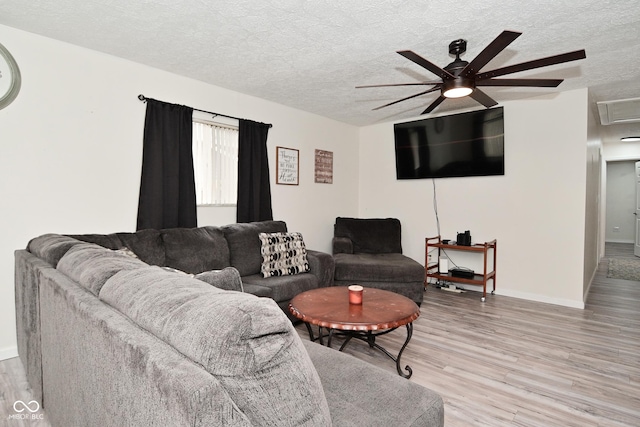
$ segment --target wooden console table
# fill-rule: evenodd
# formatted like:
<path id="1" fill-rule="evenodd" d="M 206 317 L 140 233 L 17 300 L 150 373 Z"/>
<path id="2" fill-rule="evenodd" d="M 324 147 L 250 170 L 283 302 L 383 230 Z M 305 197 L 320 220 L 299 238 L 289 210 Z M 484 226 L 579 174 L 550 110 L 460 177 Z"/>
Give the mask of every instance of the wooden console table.
<path id="1" fill-rule="evenodd" d="M 483 294 L 481 300 L 483 303 L 486 299 L 486 290 L 487 282 L 491 279 L 493 286 L 492 295 L 495 294 L 496 284 L 496 270 L 497 242 L 495 239 L 491 241 L 468 246 L 446 243 L 442 243 L 441 236 L 437 236 L 425 239 L 425 285 L 427 285 L 427 278 L 434 278 L 439 280 L 455 282 L 473 285 L 479 285 L 483 287 Z M 471 278 L 455 277 L 449 272 L 439 272 L 439 261 L 442 253 L 448 250 L 453 251 L 462 251 L 480 253 L 483 255 L 483 270 L 482 274 L 477 273 Z M 430 250 L 437 248 L 437 258 L 435 263 L 429 263 Z M 490 249 L 493 253 L 491 270 L 488 269 L 488 258 Z"/>

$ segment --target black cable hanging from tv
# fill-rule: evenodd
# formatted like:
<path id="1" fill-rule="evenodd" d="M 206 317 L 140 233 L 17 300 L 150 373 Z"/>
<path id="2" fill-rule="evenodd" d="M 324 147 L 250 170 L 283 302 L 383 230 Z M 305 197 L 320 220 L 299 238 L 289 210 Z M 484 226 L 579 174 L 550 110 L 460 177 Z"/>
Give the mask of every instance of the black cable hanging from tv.
<path id="1" fill-rule="evenodd" d="M 187 108 L 191 108 L 195 111 L 203 112 L 204 113 L 213 115 L 214 117 L 219 116 L 223 117 L 240 121 L 241 120 L 250 120 L 227 115 L 219 113 L 212 112 L 204 110 L 191 107 Z M 142 94 L 138 94 L 138 98 L 140 101 L 145 102 L 149 99 L 161 102 L 165 102 L 164 101 L 160 101 L 155 99 L 146 97 Z M 266 124 L 270 129 L 272 126 L 272 124 Z"/>

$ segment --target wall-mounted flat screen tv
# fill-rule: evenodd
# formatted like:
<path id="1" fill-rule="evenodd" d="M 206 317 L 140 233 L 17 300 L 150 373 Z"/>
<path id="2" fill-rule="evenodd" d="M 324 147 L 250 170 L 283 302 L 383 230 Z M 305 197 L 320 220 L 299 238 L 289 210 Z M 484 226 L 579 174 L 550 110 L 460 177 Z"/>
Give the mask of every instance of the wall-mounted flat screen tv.
<path id="1" fill-rule="evenodd" d="M 504 175 L 504 114 L 503 107 L 494 108 L 395 124 L 394 129 L 397 179 L 405 179 L 436 178 L 478 176 Z"/>

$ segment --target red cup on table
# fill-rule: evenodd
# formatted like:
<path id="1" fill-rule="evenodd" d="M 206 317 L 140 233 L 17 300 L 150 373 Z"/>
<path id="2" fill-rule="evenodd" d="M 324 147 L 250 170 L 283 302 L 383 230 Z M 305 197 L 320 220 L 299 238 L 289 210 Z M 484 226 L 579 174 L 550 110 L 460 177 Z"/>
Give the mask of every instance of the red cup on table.
<path id="1" fill-rule="evenodd" d="M 357 285 L 350 285 L 349 287 L 348 285 L 349 297 L 349 303 L 352 304 L 357 305 L 361 305 L 363 300 L 363 286 Z"/>

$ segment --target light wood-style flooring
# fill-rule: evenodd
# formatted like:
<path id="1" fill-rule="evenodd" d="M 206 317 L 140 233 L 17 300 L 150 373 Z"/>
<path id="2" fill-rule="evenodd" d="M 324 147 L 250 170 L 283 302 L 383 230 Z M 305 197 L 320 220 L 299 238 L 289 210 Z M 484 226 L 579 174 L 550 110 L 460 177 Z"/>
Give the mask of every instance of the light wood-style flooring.
<path id="1" fill-rule="evenodd" d="M 32 394 L 26 379 L 23 367 L 19 358 L 12 358 L 0 362 L 0 426 L 7 427 L 50 427 L 42 408 L 33 414 L 24 408 L 21 404 L 17 404 L 16 408 L 23 411 L 19 413 L 14 410 L 14 405 L 17 401 L 21 401 L 28 405 L 32 410 L 36 407 L 34 403 L 30 403 L 32 399 Z M 22 414 L 29 419 L 15 419 L 16 416 L 20 416 Z"/>
<path id="2" fill-rule="evenodd" d="M 415 321 L 413 337 L 402 357 L 402 366 L 409 364 L 413 369 L 412 381 L 437 391 L 445 400 L 445 423 L 447 427 L 492 426 L 580 427 L 597 426 L 640 426 L 640 282 L 606 279 L 608 261 L 606 257 L 600 264 L 584 310 L 576 309 L 500 296 L 488 296 L 485 303 L 480 303 L 480 294 L 475 292 L 457 294 L 429 287 L 426 292 L 420 318 Z M 396 367 L 392 361 L 363 343 L 353 342 L 344 351 L 394 372 Z M 398 351 L 405 337 L 404 330 L 400 330 L 380 338 L 379 343 Z M 633 257 L 632 245 L 607 245 L 605 256 Z M 307 338 L 306 329 L 298 327 L 301 337 Z"/>
<path id="3" fill-rule="evenodd" d="M 414 369 L 411 380 L 434 390 L 443 396 L 445 403 L 445 423 L 447 427 L 492 426 L 580 427 L 597 426 L 640 426 L 640 282 L 606 279 L 608 257 L 633 257 L 632 245 L 606 244 L 605 259 L 601 262 L 584 310 L 528 301 L 496 295 L 487 297 L 487 302 L 481 303 L 477 292 L 457 294 L 431 288 L 426 291 L 421 316 L 414 324 L 413 337 L 402 358 L 403 365 L 408 364 Z M 30 401 L 30 393 L 18 358 L 0 362 L 0 426 L 48 426 L 47 420 L 25 423 L 8 419 L 16 400 Z M 395 373 L 395 364 L 384 355 L 358 342 L 352 342 L 344 351 Z M 379 338 L 379 342 L 395 352 L 404 340 L 404 329 Z M 297 326 L 301 337 L 307 339 L 306 327 Z"/>

